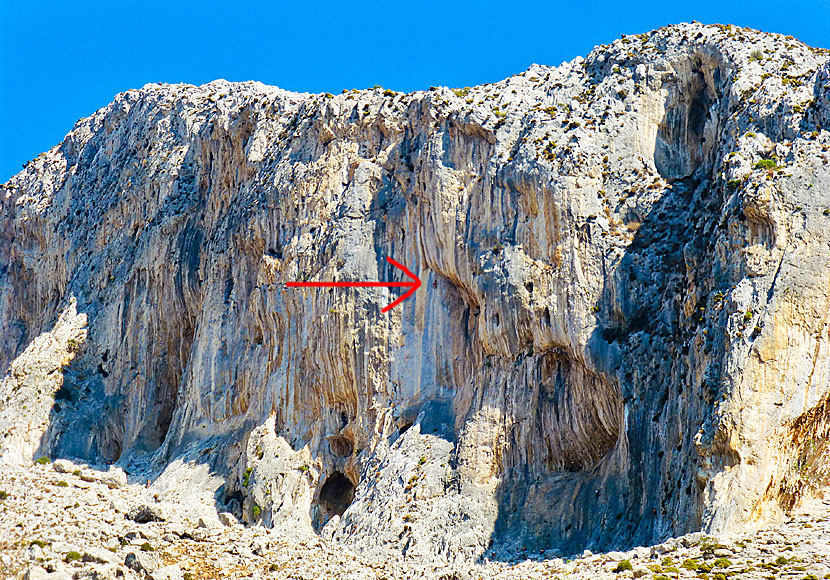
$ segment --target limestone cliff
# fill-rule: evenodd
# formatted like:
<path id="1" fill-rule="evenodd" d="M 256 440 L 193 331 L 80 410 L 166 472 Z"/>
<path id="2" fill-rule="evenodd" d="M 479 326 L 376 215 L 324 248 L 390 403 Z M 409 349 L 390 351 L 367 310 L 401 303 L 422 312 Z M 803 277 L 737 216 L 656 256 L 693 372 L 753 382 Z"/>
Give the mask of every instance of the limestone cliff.
<path id="1" fill-rule="evenodd" d="M 370 552 L 452 559 L 530 551 L 564 552 L 630 546 L 696 530 L 734 531 L 775 517 L 827 486 L 830 383 L 830 54 L 792 39 L 734 27 L 684 24 L 621 39 L 556 68 L 538 65 L 496 84 L 402 94 L 380 88 L 339 94 L 295 94 L 257 83 L 150 86 L 120 94 L 111 104 L 77 123 L 62 143 L 34 160 L 3 186 L 0 225 L 0 452 L 7 463 L 44 454 L 120 464 L 133 473 L 155 472 L 159 489 L 182 491 L 180 465 L 208 465 L 213 476 L 199 479 L 220 505 L 267 525 L 315 529 Z M 380 313 L 398 289 L 286 289 L 289 280 L 400 280 L 387 255 L 408 266 L 424 283 L 414 296 L 388 313 Z"/>

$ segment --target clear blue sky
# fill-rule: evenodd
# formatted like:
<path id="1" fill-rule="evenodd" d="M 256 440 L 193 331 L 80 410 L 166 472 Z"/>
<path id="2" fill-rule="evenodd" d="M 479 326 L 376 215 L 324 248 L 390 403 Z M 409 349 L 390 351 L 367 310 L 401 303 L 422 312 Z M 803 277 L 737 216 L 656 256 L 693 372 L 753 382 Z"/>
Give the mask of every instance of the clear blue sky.
<path id="1" fill-rule="evenodd" d="M 26 161 L 61 141 L 76 121 L 110 102 L 116 93 L 152 82 L 182 82 L 201 84 L 219 78 L 236 81 L 257 80 L 291 90 L 336 93 L 345 88 L 363 88 L 378 84 L 401 92 L 426 88 L 432 85 L 463 86 L 495 81 L 524 70 L 533 62 L 556 65 L 625 34 L 640 33 L 671 23 L 695 20 L 707 23 L 728 23 L 792 35 L 813 46 L 830 47 L 830 0 L 803 2 L 730 1 L 644 2 L 595 1 L 545 2 L 400 0 L 387 2 L 273 1 L 182 2 L 175 0 L 96 1 L 0 0 L 0 182 L 6 182 Z"/>

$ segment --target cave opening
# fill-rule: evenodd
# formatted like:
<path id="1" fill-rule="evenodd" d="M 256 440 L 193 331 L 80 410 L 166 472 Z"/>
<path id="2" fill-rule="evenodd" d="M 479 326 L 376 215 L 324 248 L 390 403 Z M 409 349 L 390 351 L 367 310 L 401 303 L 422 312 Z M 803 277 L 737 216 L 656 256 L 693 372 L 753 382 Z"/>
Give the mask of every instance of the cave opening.
<path id="1" fill-rule="evenodd" d="M 355 487 L 349 479 L 341 471 L 334 471 L 325 481 L 319 493 L 319 504 L 327 513 L 329 519 L 335 515 L 341 516 L 351 503 L 354 497 Z"/>

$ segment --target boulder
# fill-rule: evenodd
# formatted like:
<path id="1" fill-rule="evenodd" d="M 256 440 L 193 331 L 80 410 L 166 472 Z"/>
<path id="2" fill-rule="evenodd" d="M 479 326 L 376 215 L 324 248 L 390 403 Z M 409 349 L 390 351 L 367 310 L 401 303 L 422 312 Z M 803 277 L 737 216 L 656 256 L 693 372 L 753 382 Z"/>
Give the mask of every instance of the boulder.
<path id="1" fill-rule="evenodd" d="M 52 464 L 54 470 L 59 473 L 72 473 L 79 468 L 71 461 L 66 459 L 56 459 Z"/>
<path id="2" fill-rule="evenodd" d="M 170 565 L 159 568 L 150 574 L 151 580 L 183 580 L 183 574 L 179 564 L 172 564 Z"/>
<path id="3" fill-rule="evenodd" d="M 140 573 L 150 574 L 159 568 L 160 564 L 158 557 L 154 554 L 140 551 L 132 551 L 126 555 L 124 562 L 125 567 Z"/>
<path id="4" fill-rule="evenodd" d="M 45 569 L 39 566 L 35 565 L 34 566 L 30 566 L 24 575 L 22 580 L 43 580 L 49 574 Z"/>
<path id="5" fill-rule="evenodd" d="M 116 564 L 121 563 L 121 560 L 116 553 L 104 548 L 96 547 L 85 548 L 82 554 L 82 561 L 87 562 L 103 564 Z"/>
<path id="6" fill-rule="evenodd" d="M 100 475 L 100 481 L 112 488 L 120 488 L 126 486 L 128 482 L 126 473 L 121 468 L 115 467 L 111 467 L 110 470 Z"/>
<path id="7" fill-rule="evenodd" d="M 130 509 L 126 516 L 127 518 L 136 522 L 141 523 L 165 521 L 167 518 L 166 511 L 159 505 L 145 503 L 137 505 Z"/>

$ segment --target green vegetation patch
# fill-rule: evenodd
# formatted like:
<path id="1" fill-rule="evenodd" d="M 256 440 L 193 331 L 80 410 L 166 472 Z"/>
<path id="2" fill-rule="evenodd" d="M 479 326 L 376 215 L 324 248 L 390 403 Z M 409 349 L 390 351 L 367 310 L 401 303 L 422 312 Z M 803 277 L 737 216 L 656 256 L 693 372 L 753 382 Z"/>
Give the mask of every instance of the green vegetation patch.
<path id="1" fill-rule="evenodd" d="M 693 571 L 697 571 L 700 567 L 700 563 L 696 559 L 692 558 L 687 558 L 681 565 L 681 567 L 687 570 Z"/>
<path id="2" fill-rule="evenodd" d="M 776 169 L 778 166 L 776 162 L 771 159 L 762 159 L 754 164 L 754 169 L 772 170 Z"/>

